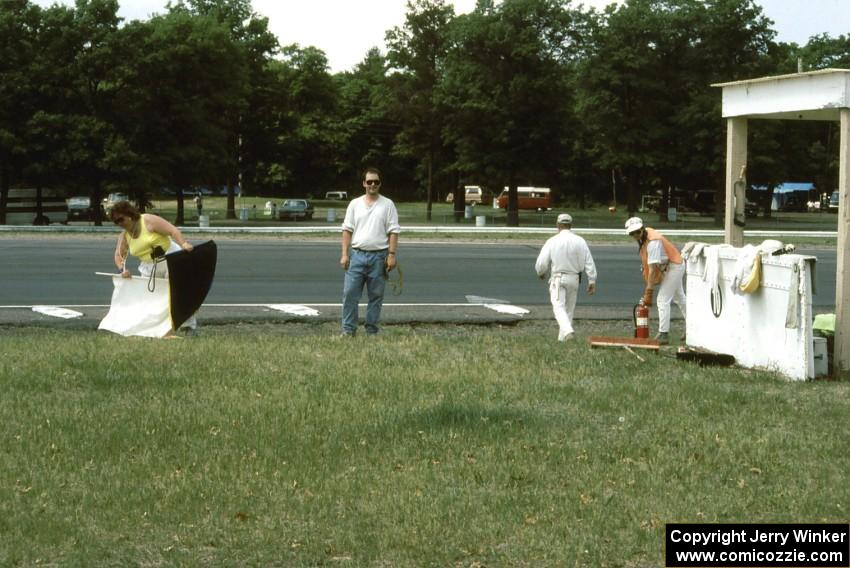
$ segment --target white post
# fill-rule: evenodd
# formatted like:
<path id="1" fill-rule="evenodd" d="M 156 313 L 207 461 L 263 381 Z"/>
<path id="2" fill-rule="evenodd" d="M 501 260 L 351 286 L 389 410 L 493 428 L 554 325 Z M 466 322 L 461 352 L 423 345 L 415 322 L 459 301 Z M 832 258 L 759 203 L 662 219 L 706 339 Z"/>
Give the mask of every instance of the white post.
<path id="1" fill-rule="evenodd" d="M 727 118 L 727 140 L 725 202 L 724 226 L 725 230 L 725 243 L 737 247 L 743 246 L 743 228 L 736 226 L 734 222 L 735 206 L 734 192 L 735 184 L 747 162 L 747 137 L 748 123 L 746 117 Z"/>
<path id="2" fill-rule="evenodd" d="M 850 234 L 850 181 L 850 115 L 850 108 L 840 108 L 840 144 L 838 190 L 839 198 L 836 282 L 836 327 L 834 341 L 834 371 L 837 376 L 846 376 L 850 371 L 850 265 Z"/>

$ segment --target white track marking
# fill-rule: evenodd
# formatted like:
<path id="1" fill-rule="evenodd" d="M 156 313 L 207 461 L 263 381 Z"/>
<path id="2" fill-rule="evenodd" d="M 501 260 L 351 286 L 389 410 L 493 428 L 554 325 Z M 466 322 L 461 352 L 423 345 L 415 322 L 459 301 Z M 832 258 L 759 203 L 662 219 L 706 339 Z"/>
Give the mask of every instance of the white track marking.
<path id="1" fill-rule="evenodd" d="M 268 304 L 266 307 L 289 314 L 303 316 L 316 316 L 321 315 L 319 311 L 304 305 L 294 304 Z"/>
<path id="2" fill-rule="evenodd" d="M 510 304 L 476 303 L 384 303 L 383 308 L 399 308 L 403 307 L 414 308 L 428 308 L 443 307 L 447 308 L 466 307 L 483 307 L 506 314 L 521 315 L 530 312 L 524 308 Z M 201 307 L 214 308 L 265 308 L 280 309 L 275 306 L 300 306 L 306 308 L 340 308 L 342 303 L 315 303 L 293 304 L 276 304 L 267 302 L 265 303 L 243 303 L 235 304 L 221 303 L 211 304 L 206 303 Z M 87 308 L 110 308 L 109 304 L 63 304 L 61 307 L 69 310 Z M 9 310 L 20 309 L 31 310 L 39 306 L 27 305 L 0 305 L 0 310 Z M 59 308 L 59 306 L 48 306 L 55 308 Z M 366 302 L 359 305 L 366 306 Z"/>
<path id="3" fill-rule="evenodd" d="M 495 311 L 501 313 L 520 316 L 526 314 L 531 313 L 527 309 L 512 305 L 508 304 L 483 304 L 484 307 Z"/>
<path id="4" fill-rule="evenodd" d="M 84 314 L 77 311 L 55 306 L 48 306 L 43 305 L 39 306 L 32 306 L 32 311 L 38 313 L 53 317 L 65 319 L 70 319 L 83 316 Z"/>

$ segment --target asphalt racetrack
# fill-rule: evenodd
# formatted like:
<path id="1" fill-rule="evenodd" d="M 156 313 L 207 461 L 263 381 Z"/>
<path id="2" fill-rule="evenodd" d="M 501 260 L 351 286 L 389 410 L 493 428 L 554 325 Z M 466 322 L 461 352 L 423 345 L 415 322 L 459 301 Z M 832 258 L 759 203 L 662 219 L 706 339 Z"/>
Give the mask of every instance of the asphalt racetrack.
<path id="1" fill-rule="evenodd" d="M 404 321 L 406 311 L 410 318 L 451 321 L 469 318 L 469 312 L 499 319 L 518 316 L 480 309 L 481 303 L 502 303 L 524 308 L 541 317 L 551 317 L 546 286 L 534 273 L 534 262 L 545 237 L 538 243 L 400 241 L 399 258 L 403 279 L 400 295 L 394 295 L 388 289 L 385 299 L 386 313 Z M 331 239 L 217 238 L 219 256 L 215 282 L 202 310 L 205 317 L 249 317 L 254 311 L 269 313 L 268 305 L 289 304 L 313 306 L 328 317 L 338 317 L 344 271 L 339 267 L 340 243 Z M 108 307 L 112 291 L 112 280 L 95 272 L 113 272 L 114 237 L 68 237 L 5 237 L 0 240 L 0 264 L 3 273 L 0 288 L 0 324 L 46 318 L 30 309 L 37 305 L 69 307 L 100 318 Z M 635 244 L 590 244 L 599 273 L 597 293 L 592 297 L 580 292 L 576 318 L 628 319 L 643 289 Z M 835 248 L 800 249 L 798 253 L 817 255 L 817 293 L 813 298 L 815 313 L 834 311 L 836 258 Z M 189 235 L 192 242 L 205 240 L 197 235 Z"/>

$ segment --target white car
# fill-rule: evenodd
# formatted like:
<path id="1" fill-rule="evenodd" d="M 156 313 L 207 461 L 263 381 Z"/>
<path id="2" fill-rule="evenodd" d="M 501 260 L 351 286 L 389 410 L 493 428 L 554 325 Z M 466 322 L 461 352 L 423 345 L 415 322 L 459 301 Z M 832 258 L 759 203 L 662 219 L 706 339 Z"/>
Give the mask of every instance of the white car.
<path id="1" fill-rule="evenodd" d="M 831 195 L 828 204 L 828 211 L 837 213 L 839 209 L 839 201 L 840 191 L 834 191 Z"/>
<path id="2" fill-rule="evenodd" d="M 473 186 L 464 186 L 464 202 L 466 205 L 487 204 L 491 201 L 493 197 L 491 193 L 478 186 Z M 449 203 L 454 202 L 454 192 L 447 193 L 446 202 Z"/>
<path id="3" fill-rule="evenodd" d="M 107 197 L 103 199 L 103 207 L 106 214 L 110 212 L 114 204 L 121 201 L 129 201 L 128 195 L 123 193 L 110 193 Z"/>

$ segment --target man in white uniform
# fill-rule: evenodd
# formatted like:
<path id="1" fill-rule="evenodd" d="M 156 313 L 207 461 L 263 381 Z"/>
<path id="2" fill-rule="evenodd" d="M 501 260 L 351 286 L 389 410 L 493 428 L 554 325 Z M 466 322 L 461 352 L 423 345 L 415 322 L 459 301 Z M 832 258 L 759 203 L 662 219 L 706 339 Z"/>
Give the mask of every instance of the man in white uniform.
<path id="1" fill-rule="evenodd" d="M 536 272 L 541 279 L 549 277 L 549 292 L 554 314 L 559 326 L 558 341 L 569 341 L 575 336 L 572 323 L 580 280 L 580 273 L 584 272 L 588 280 L 587 291 L 589 295 L 595 294 L 597 272 L 590 250 L 585 240 L 571 231 L 572 217 L 566 213 L 561 213 L 557 219 L 558 233 L 546 241 L 540 252 L 535 265 Z"/>
<path id="2" fill-rule="evenodd" d="M 386 274 L 395 268 L 399 232 L 398 213 L 393 202 L 380 194 L 381 182 L 379 169 L 369 167 L 364 174 L 364 195 L 354 199 L 349 203 L 342 226 L 342 250 L 340 264 L 345 271 L 342 314 L 342 334 L 352 336 L 356 333 L 359 315 L 358 304 L 365 284 L 368 297 L 365 325 L 366 334 L 377 334 L 384 293 Z"/>

